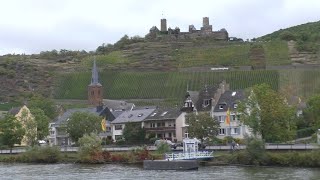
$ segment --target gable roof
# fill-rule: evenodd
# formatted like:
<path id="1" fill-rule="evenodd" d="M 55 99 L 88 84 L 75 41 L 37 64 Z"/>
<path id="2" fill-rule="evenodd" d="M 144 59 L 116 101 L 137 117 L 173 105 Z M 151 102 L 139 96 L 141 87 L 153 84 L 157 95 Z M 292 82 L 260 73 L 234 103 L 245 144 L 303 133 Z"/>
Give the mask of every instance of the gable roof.
<path id="1" fill-rule="evenodd" d="M 103 99 L 103 102 L 104 106 L 108 107 L 111 110 L 109 111 L 122 110 L 131 110 L 134 106 L 134 104 L 133 103 L 129 103 L 125 101 L 119 100 Z"/>
<path id="2" fill-rule="evenodd" d="M 125 111 L 118 117 L 113 121 L 110 123 L 115 124 L 119 123 L 136 122 L 141 122 L 152 113 L 155 109 L 137 109 L 139 110 Z"/>
<path id="3" fill-rule="evenodd" d="M 22 107 L 13 107 L 15 108 L 11 108 L 8 112 L 10 114 L 14 116 L 19 113 L 19 112 Z"/>
<path id="4" fill-rule="evenodd" d="M 159 109 L 155 109 L 144 121 L 159 120 L 175 119 L 179 117 L 181 113 L 179 109 L 177 108 L 157 108 Z"/>
<path id="5" fill-rule="evenodd" d="M 217 84 L 212 86 L 207 86 L 202 89 L 199 93 L 198 101 L 195 104 L 195 108 L 196 106 L 197 111 L 207 111 L 211 110 L 211 106 L 203 107 L 202 104 L 203 106 L 203 101 L 206 99 L 210 99 L 214 98 L 214 95 L 218 88 Z"/>
<path id="6" fill-rule="evenodd" d="M 234 105 L 236 102 L 237 104 L 239 100 L 240 101 L 246 98 L 244 90 L 241 90 L 233 91 L 228 90 L 224 92 L 219 99 L 217 104 L 214 108 L 214 112 L 224 112 L 228 110 L 228 108 L 230 108 L 230 112 L 231 111 L 235 110 Z M 223 105 L 223 108 L 221 109 L 220 110 L 219 105 Z"/>
<path id="7" fill-rule="evenodd" d="M 56 118 L 54 122 L 54 123 L 59 124 L 65 123 L 67 120 L 67 119 L 71 117 L 73 113 L 78 112 L 82 112 L 91 113 L 96 115 L 100 115 L 100 113 L 99 111 L 98 113 L 96 108 L 75 108 L 73 109 L 69 109 L 61 115 Z"/>

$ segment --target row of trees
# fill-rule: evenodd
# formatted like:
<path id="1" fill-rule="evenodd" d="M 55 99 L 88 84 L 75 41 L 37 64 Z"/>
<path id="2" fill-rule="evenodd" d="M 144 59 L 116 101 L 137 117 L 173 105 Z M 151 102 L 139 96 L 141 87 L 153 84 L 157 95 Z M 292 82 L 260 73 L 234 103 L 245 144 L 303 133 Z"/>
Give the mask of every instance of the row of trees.
<path id="1" fill-rule="evenodd" d="M 144 38 L 141 37 L 136 35 L 137 36 L 129 37 L 128 35 L 124 35 L 120 40 L 113 44 L 108 43 L 108 44 L 103 43 L 103 44 L 96 49 L 96 53 L 99 54 L 107 54 L 115 50 L 120 50 L 125 49 L 126 46 L 135 43 L 140 42 L 144 42 Z"/>

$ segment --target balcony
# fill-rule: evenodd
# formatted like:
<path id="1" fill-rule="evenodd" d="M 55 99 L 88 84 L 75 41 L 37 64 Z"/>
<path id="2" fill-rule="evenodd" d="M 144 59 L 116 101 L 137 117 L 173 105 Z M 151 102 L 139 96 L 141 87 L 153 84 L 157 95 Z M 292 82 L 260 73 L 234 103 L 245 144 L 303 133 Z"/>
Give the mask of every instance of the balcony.
<path id="1" fill-rule="evenodd" d="M 175 131 L 175 127 L 154 127 L 150 128 L 144 128 L 145 130 L 150 132 L 151 131 L 158 131 L 156 132 L 165 131 Z"/>

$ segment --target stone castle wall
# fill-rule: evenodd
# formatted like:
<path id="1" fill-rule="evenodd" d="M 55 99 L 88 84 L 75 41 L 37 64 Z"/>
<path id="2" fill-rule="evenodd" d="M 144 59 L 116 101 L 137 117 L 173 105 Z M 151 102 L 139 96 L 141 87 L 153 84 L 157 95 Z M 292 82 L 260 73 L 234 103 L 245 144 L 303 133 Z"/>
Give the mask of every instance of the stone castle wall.
<path id="1" fill-rule="evenodd" d="M 222 29 L 219 31 L 212 31 L 212 25 L 209 24 L 209 18 L 204 16 L 203 21 L 203 28 L 202 26 L 200 30 L 198 30 L 192 25 L 189 26 L 189 32 L 180 32 L 180 30 L 178 27 L 174 29 L 169 28 L 168 30 L 166 22 L 167 23 L 166 19 L 161 19 L 161 30 L 160 30 L 155 26 L 151 28 L 149 34 L 146 35 L 146 38 L 150 40 L 159 40 L 168 41 L 185 40 L 189 40 L 207 38 L 217 40 L 222 40 L 227 41 L 229 38 L 228 32 L 224 29 Z"/>

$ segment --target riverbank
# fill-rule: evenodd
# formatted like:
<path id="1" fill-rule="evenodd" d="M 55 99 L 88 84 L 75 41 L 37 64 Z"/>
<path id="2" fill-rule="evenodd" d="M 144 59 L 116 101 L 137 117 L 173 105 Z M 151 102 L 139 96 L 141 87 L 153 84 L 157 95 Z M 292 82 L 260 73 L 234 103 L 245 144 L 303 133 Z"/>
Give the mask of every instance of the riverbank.
<path id="1" fill-rule="evenodd" d="M 320 167 L 320 151 L 300 152 L 301 151 L 278 152 L 267 152 L 260 157 L 253 157 L 249 155 L 246 151 L 237 151 L 232 153 L 223 151 L 225 152 L 215 152 L 214 155 L 215 156 L 212 160 L 205 162 L 201 162 L 202 165 L 209 166 L 228 166 L 232 165 L 251 166 L 271 166 L 294 167 Z M 105 152 L 100 155 L 94 154 L 86 161 L 80 161 L 78 153 L 71 152 L 67 152 L 59 154 L 58 157 L 48 156 L 49 160 L 47 160 L 40 154 L 35 155 L 39 158 L 31 157 L 30 158 L 30 154 L 12 154 L 0 155 L 0 162 L 13 163 L 64 163 L 99 164 L 140 164 L 145 159 L 162 159 L 164 155 L 153 152 L 145 151 L 139 151 L 135 152 Z"/>

